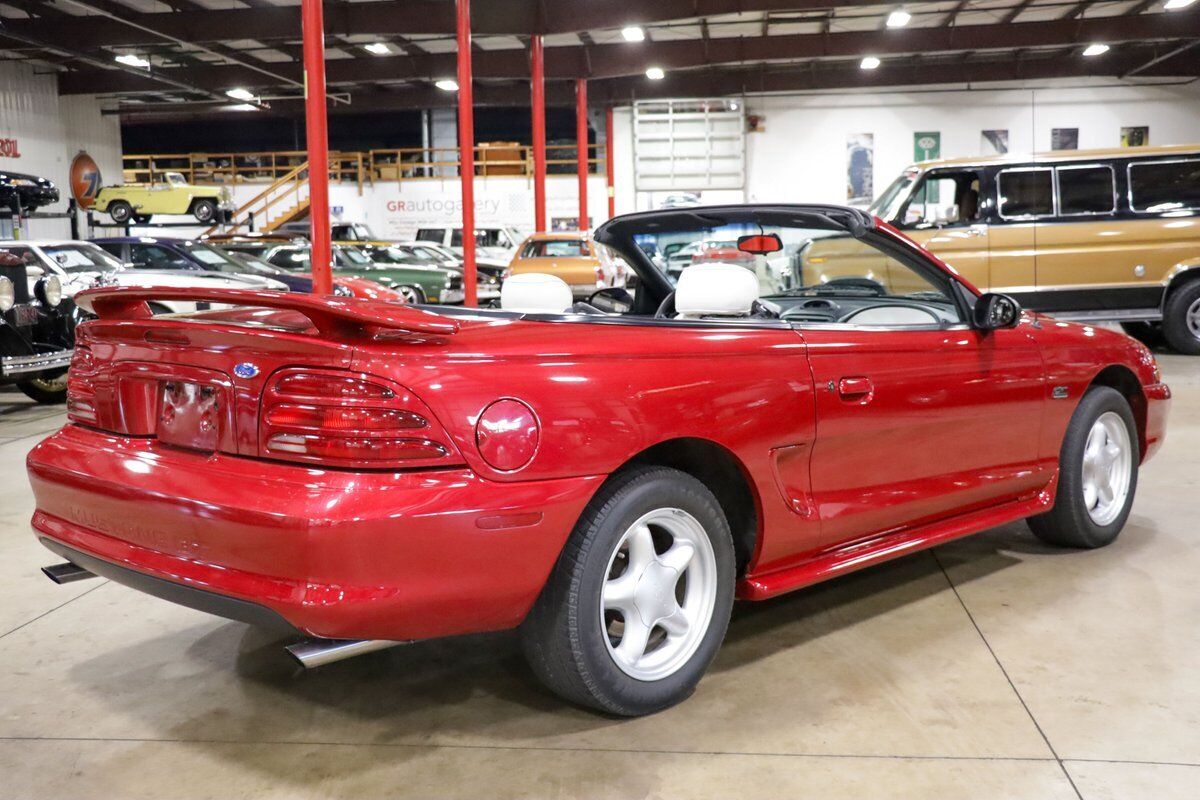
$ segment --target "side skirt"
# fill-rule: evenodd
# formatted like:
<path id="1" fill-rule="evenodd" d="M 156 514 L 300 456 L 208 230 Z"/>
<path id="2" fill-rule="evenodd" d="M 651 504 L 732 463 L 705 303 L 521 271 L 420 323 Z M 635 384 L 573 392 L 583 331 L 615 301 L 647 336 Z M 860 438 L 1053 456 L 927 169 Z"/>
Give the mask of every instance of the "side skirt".
<path id="1" fill-rule="evenodd" d="M 1057 474 L 1050 484 L 1035 496 L 998 505 L 917 527 L 888 532 L 866 539 L 860 539 L 821 553 L 806 562 L 771 573 L 747 576 L 739 582 L 736 595 L 741 600 L 764 600 L 857 570 L 976 533 L 997 526 L 1046 512 L 1053 506 L 1057 483 Z"/>

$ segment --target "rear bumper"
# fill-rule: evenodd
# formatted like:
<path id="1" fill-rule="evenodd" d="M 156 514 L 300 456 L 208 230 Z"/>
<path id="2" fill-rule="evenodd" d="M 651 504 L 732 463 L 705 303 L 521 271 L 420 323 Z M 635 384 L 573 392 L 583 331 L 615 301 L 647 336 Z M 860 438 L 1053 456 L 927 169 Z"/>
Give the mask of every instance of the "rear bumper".
<path id="1" fill-rule="evenodd" d="M 47 353 L 24 355 L 6 356 L 0 357 L 0 376 L 10 376 L 41 372 L 53 369 L 64 369 L 69 367 L 72 358 L 73 350 L 65 349 Z"/>
<path id="2" fill-rule="evenodd" d="M 306 634 L 329 638 L 405 640 L 509 628 L 521 622 L 539 593 L 573 525 L 603 477 L 510 483 L 489 482 L 465 469 L 402 473 L 361 473 L 324 470 L 222 455 L 206 456 L 161 446 L 151 440 L 121 438 L 69 425 L 31 450 L 27 465 L 37 504 L 32 525 L 48 547 L 87 569 L 179 603 L 186 589 L 266 610 Z M 208 603 L 206 611 L 237 617 Z"/>

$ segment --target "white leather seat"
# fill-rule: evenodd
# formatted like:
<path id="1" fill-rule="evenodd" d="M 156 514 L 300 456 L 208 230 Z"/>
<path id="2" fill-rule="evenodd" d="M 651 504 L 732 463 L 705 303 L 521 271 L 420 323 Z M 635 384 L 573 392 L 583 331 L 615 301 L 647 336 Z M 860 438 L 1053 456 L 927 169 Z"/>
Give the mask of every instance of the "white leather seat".
<path id="1" fill-rule="evenodd" d="M 683 270 L 676 287 L 675 308 L 677 316 L 681 318 L 724 317 L 749 317 L 759 296 L 758 280 L 754 272 L 735 264 L 709 263 L 690 266 Z"/>
<path id="2" fill-rule="evenodd" d="M 523 313 L 539 313 L 560 314 L 569 311 L 574 302 L 570 286 L 557 276 L 541 273 L 525 273 L 511 276 L 504 281 L 501 290 L 501 309 Z"/>

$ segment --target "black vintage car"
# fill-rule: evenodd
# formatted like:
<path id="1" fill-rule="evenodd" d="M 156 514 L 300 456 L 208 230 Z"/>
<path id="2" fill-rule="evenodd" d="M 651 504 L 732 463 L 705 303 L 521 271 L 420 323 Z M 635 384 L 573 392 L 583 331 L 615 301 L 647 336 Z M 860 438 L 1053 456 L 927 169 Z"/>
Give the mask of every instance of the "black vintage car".
<path id="1" fill-rule="evenodd" d="M 0 171 L 0 210 L 6 209 L 13 213 L 29 214 L 40 208 L 59 201 L 60 197 L 58 188 L 50 180 L 31 175 Z"/>
<path id="2" fill-rule="evenodd" d="M 0 383 L 15 383 L 20 390 L 39 403 L 63 403 L 66 398 L 66 374 L 73 352 L 77 310 L 72 300 L 62 297 L 61 287 L 56 276 L 36 276 L 36 283 L 31 296 L 27 266 L 19 257 L 0 250 Z"/>

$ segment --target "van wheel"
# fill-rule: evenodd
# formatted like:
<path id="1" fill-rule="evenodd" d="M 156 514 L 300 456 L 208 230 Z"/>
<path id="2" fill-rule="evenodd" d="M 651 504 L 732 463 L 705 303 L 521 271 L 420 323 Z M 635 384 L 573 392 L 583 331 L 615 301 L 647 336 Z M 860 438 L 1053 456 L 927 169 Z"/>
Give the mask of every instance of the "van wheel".
<path id="1" fill-rule="evenodd" d="M 1190 355 L 1200 355 L 1200 279 L 1186 283 L 1169 294 L 1164 311 L 1162 330 L 1168 344 L 1179 353 Z"/>
<path id="2" fill-rule="evenodd" d="M 1149 347 L 1153 348 L 1163 344 L 1162 323 L 1152 322 L 1127 322 L 1120 325 L 1124 333 Z"/>
<path id="3" fill-rule="evenodd" d="M 211 200 L 204 199 L 196 201 L 194 205 L 192 211 L 194 217 L 201 222 L 208 222 L 214 219 L 217 209 L 216 204 Z"/>
<path id="4" fill-rule="evenodd" d="M 728 522 L 714 495 L 696 478 L 675 469 L 642 465 L 617 474 L 605 484 L 584 510 L 539 597 L 521 629 L 522 646 L 533 671 L 552 690 L 567 700 L 615 715 L 634 716 L 660 711 L 690 696 L 724 639 L 732 605 L 735 579 L 735 556 Z"/>
<path id="5" fill-rule="evenodd" d="M 1136 488 L 1140 455 L 1136 426 L 1127 399 L 1111 387 L 1095 386 L 1086 392 L 1069 423 L 1060 453 L 1060 470 L 1054 508 L 1050 511 L 1027 520 L 1030 528 L 1039 539 L 1051 545 L 1082 548 L 1098 548 L 1114 541 L 1124 526 L 1131 508 Z"/>
<path id="6" fill-rule="evenodd" d="M 133 210 L 131 205 L 127 202 L 118 200 L 110 203 L 107 210 L 109 215 L 114 222 L 118 224 L 124 224 L 128 222 L 133 215 Z"/>

